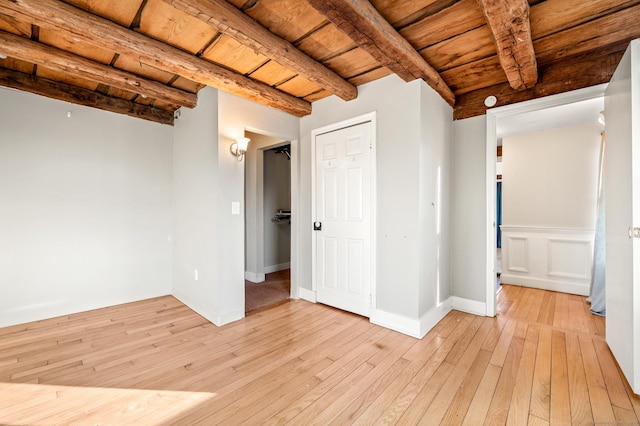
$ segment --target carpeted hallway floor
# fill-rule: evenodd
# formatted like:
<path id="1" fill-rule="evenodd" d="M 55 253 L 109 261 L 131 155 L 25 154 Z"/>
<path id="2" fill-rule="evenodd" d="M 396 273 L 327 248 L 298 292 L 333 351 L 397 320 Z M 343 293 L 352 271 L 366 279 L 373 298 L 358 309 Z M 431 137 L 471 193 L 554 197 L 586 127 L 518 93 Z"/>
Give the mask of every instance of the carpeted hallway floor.
<path id="1" fill-rule="evenodd" d="M 278 304 L 290 298 L 290 270 L 288 269 L 267 274 L 264 282 L 260 283 L 253 283 L 249 281 L 245 281 L 245 313 L 272 305 Z"/>

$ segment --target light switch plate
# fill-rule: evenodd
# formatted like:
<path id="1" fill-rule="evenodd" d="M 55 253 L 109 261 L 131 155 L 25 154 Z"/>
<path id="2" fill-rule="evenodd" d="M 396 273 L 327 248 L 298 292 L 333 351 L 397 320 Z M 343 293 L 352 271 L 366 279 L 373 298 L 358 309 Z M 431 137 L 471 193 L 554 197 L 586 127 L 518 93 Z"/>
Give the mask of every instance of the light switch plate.
<path id="1" fill-rule="evenodd" d="M 239 215 L 240 213 L 240 202 L 234 201 L 231 205 L 231 211 L 232 215 Z"/>

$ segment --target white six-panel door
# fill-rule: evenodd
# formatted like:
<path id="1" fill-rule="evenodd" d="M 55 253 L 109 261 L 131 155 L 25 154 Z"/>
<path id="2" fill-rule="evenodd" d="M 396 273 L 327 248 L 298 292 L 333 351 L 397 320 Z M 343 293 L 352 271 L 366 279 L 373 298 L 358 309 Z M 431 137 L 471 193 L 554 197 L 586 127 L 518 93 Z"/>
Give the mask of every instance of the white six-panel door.
<path id="1" fill-rule="evenodd" d="M 369 317 L 371 304 L 372 258 L 371 230 L 372 218 L 372 169 L 371 164 L 372 132 L 373 126 L 370 121 L 348 127 L 315 135 L 315 212 L 314 216 L 315 252 L 315 280 L 317 301 L 345 310 Z"/>

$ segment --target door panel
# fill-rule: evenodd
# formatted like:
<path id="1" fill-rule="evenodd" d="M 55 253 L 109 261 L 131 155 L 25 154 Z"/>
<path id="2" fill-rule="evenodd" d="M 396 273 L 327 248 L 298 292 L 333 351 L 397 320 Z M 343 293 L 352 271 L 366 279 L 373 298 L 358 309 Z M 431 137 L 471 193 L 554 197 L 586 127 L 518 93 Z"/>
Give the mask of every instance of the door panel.
<path id="1" fill-rule="evenodd" d="M 372 257 L 371 248 L 371 202 L 372 198 L 371 147 L 372 124 L 368 122 L 315 136 L 316 211 L 314 221 L 322 222 L 322 230 L 315 231 L 316 251 L 315 269 L 316 279 L 316 295 L 319 302 L 363 315 L 369 316 L 370 305 Z"/>
<path id="2" fill-rule="evenodd" d="M 640 65 L 638 56 L 640 53 L 638 41 L 633 41 L 620 63 L 605 92 L 606 142 L 604 181 L 606 196 L 605 208 L 606 248 L 606 338 L 612 352 L 635 393 L 640 393 L 640 239 L 629 237 L 629 228 L 640 226 L 640 143 L 638 132 L 639 128 L 633 117 L 640 113 L 639 80 Z"/>

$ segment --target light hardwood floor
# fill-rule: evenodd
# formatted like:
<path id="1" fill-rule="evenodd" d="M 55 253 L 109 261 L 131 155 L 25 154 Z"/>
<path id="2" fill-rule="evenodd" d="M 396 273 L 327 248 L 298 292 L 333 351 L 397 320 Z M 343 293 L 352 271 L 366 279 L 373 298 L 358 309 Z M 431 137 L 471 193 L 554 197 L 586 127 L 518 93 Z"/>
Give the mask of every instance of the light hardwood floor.
<path id="1" fill-rule="evenodd" d="M 637 423 L 640 416 L 640 399 L 631 393 L 604 341 L 604 319 L 591 315 L 582 297 L 505 285 L 498 299 L 499 316 L 487 319 L 452 310 L 422 341 L 370 324 L 366 319 L 317 304 L 293 300 L 221 328 L 213 326 L 171 296 L 33 323 L 0 329 L 0 425 L 100 424 L 186 424 L 362 424 L 568 424 Z"/>

